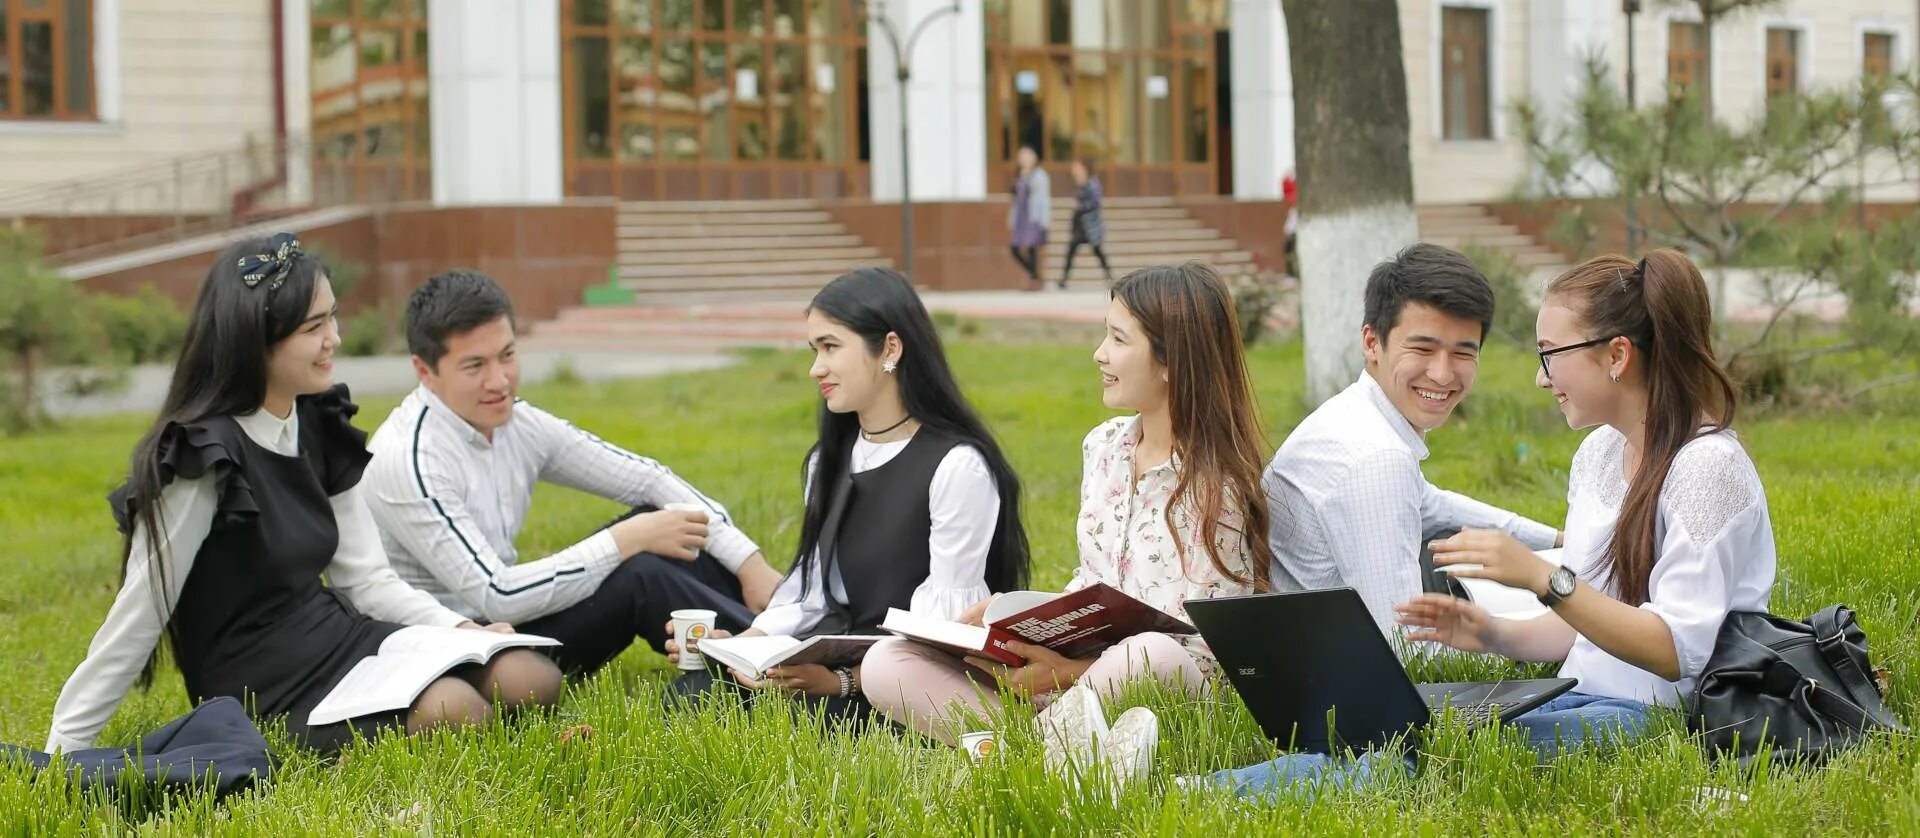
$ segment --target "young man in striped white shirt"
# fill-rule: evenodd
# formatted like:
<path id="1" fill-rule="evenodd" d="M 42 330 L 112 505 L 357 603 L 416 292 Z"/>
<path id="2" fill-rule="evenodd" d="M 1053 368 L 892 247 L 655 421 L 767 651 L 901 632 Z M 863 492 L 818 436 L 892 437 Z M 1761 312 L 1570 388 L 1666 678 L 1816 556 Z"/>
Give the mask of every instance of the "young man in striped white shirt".
<path id="1" fill-rule="evenodd" d="M 519 630 L 562 640 L 553 657 L 569 674 L 594 671 L 640 638 L 660 652 L 671 609 L 713 608 L 721 629 L 744 630 L 781 580 L 752 540 L 734 526 L 725 509 L 660 463 L 618 448 L 516 397 L 519 376 L 511 302 L 496 282 L 476 272 L 452 271 L 435 276 L 413 294 L 404 325 L 419 384 L 372 437 L 373 460 L 366 473 L 370 504 L 391 562 L 401 578 L 475 620 L 512 623 Z M 519 563 L 514 541 L 524 525 L 534 485 L 543 481 L 571 487 L 633 506 L 637 511 L 551 556 Z M 692 504 L 706 511 L 666 510 L 667 504 Z"/>
<path id="2" fill-rule="evenodd" d="M 1320 406 L 1290 433 L 1265 472 L 1263 484 L 1270 508 L 1271 583 L 1277 592 L 1354 587 L 1384 635 L 1397 636 L 1393 606 L 1427 590 L 1444 590 L 1443 582 L 1422 571 L 1426 540 L 1464 528 L 1501 529 L 1535 550 L 1555 547 L 1561 536 L 1554 528 L 1428 483 L 1419 465 L 1428 455 L 1425 434 L 1441 426 L 1470 391 L 1476 379 L 1480 351 L 1493 319 L 1495 300 L 1489 281 L 1463 254 L 1438 245 L 1419 243 L 1377 266 L 1368 279 L 1362 333 L 1367 365 L 1355 383 Z"/>

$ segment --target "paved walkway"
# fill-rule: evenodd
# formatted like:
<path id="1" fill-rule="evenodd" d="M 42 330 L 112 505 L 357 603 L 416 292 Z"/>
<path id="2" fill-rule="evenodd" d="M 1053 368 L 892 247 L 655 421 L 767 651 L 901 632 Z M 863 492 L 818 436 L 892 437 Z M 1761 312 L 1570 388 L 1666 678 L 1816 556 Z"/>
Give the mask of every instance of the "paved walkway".
<path id="1" fill-rule="evenodd" d="M 673 373 L 716 369 L 736 363 L 736 357 L 717 353 L 665 353 L 528 350 L 521 352 L 522 385 L 549 381 L 559 370 L 568 368 L 584 380 L 607 380 L 649 377 Z M 129 413 L 153 413 L 159 410 L 170 382 L 171 365 L 149 364 L 130 369 L 126 386 L 109 392 L 76 397 L 68 391 L 73 371 L 57 370 L 47 376 L 41 402 L 51 416 L 74 417 Z M 338 358 L 335 363 L 336 379 L 350 384 L 356 397 L 371 395 L 398 395 L 410 391 L 418 382 L 407 355 Z"/>

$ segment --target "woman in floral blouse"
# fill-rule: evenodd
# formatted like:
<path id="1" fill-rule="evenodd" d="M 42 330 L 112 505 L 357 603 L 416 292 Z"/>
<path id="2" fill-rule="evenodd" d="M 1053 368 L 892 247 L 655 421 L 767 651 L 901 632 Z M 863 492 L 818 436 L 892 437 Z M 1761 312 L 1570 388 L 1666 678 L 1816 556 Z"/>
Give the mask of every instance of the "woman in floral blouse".
<path id="1" fill-rule="evenodd" d="M 1083 442 L 1083 476 L 1076 539 L 1081 561 L 1067 590 L 1105 583 L 1185 621 L 1188 599 L 1240 595 L 1265 590 L 1272 557 L 1266 541 L 1267 514 L 1259 478 L 1268 449 L 1258 426 L 1232 296 L 1218 275 L 1203 263 L 1146 268 L 1123 277 L 1113 288 L 1105 338 L 1094 354 L 1107 407 L 1133 412 L 1094 427 Z M 1199 637 L 1146 633 L 1127 638 L 1093 659 L 1069 660 L 1044 648 L 1011 642 L 1008 647 L 1029 661 L 1016 669 L 978 658 L 961 659 L 925 645 L 885 640 L 865 658 L 864 692 L 876 707 L 896 720 L 948 743 L 956 741 L 960 719 L 988 716 L 1002 683 L 1019 692 L 1043 697 L 1082 683 L 1110 698 L 1129 680 L 1150 677 L 1178 690 L 1196 691 L 1214 670 L 1214 658 Z M 970 609 L 962 620 L 977 623 L 987 604 Z"/>

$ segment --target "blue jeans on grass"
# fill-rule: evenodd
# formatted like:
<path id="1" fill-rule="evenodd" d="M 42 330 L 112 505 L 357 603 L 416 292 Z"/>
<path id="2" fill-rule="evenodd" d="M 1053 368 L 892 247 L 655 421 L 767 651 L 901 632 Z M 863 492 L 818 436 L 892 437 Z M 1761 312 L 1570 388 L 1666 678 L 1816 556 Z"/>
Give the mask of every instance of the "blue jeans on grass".
<path id="1" fill-rule="evenodd" d="M 1397 771 L 1411 778 L 1415 767 L 1414 757 L 1370 750 L 1353 758 L 1314 753 L 1288 753 L 1268 762 L 1237 769 L 1222 770 L 1201 778 L 1201 785 L 1229 789 L 1240 797 L 1268 797 L 1293 788 L 1311 797 L 1322 788 L 1364 788 Z M 1647 724 L 1648 706 L 1636 701 L 1568 692 L 1513 720 L 1513 725 L 1527 731 L 1530 744 L 1542 759 L 1549 759 L 1562 750 L 1571 750 L 1590 742 L 1625 739 L 1640 734 Z"/>

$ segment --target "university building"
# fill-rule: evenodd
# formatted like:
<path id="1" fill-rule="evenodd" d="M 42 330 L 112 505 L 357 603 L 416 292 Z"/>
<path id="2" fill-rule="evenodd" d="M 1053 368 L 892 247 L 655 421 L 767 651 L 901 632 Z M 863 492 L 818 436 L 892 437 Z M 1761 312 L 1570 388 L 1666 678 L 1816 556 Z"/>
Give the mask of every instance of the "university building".
<path id="1" fill-rule="evenodd" d="M 1018 278 L 1000 240 L 1018 147 L 1035 148 L 1061 197 L 1071 194 L 1070 159 L 1094 160 L 1120 220 L 1137 214 L 1141 234 L 1177 222 L 1219 234 L 1136 254 L 1140 259 L 1214 254 L 1248 268 L 1278 261 L 1282 180 L 1293 163 L 1293 99 L 1285 24 L 1276 0 L 0 0 L 0 214 L 40 225 L 109 289 L 138 273 L 163 283 L 171 267 L 127 256 L 134 244 L 171 246 L 263 217 L 359 227 L 333 237 L 399 286 L 402 274 L 436 258 L 550 269 L 571 252 L 568 283 L 605 280 L 609 265 L 645 267 L 636 253 L 671 253 L 666 244 L 622 245 L 684 222 L 692 238 L 717 240 L 828 223 L 849 260 L 899 261 L 903 152 L 916 208 L 916 280 L 937 287 L 1011 286 Z M 1702 89 L 1717 113 L 1737 119 L 1756 112 L 1770 96 L 1908 70 L 1920 4 L 1912 0 L 1797 0 L 1716 21 L 1710 39 L 1692 8 L 1651 4 L 1629 21 L 1619 0 L 1405 0 L 1398 6 L 1410 116 L 1415 199 L 1437 223 L 1507 199 L 1529 170 L 1506 103 L 1525 98 L 1552 107 L 1574 94 L 1587 56 L 1602 56 L 1622 79 L 1630 57 L 1642 102 L 1675 87 Z M 916 33 L 903 98 L 894 45 Z M 500 238 L 517 240 L 524 253 L 502 255 Z"/>

